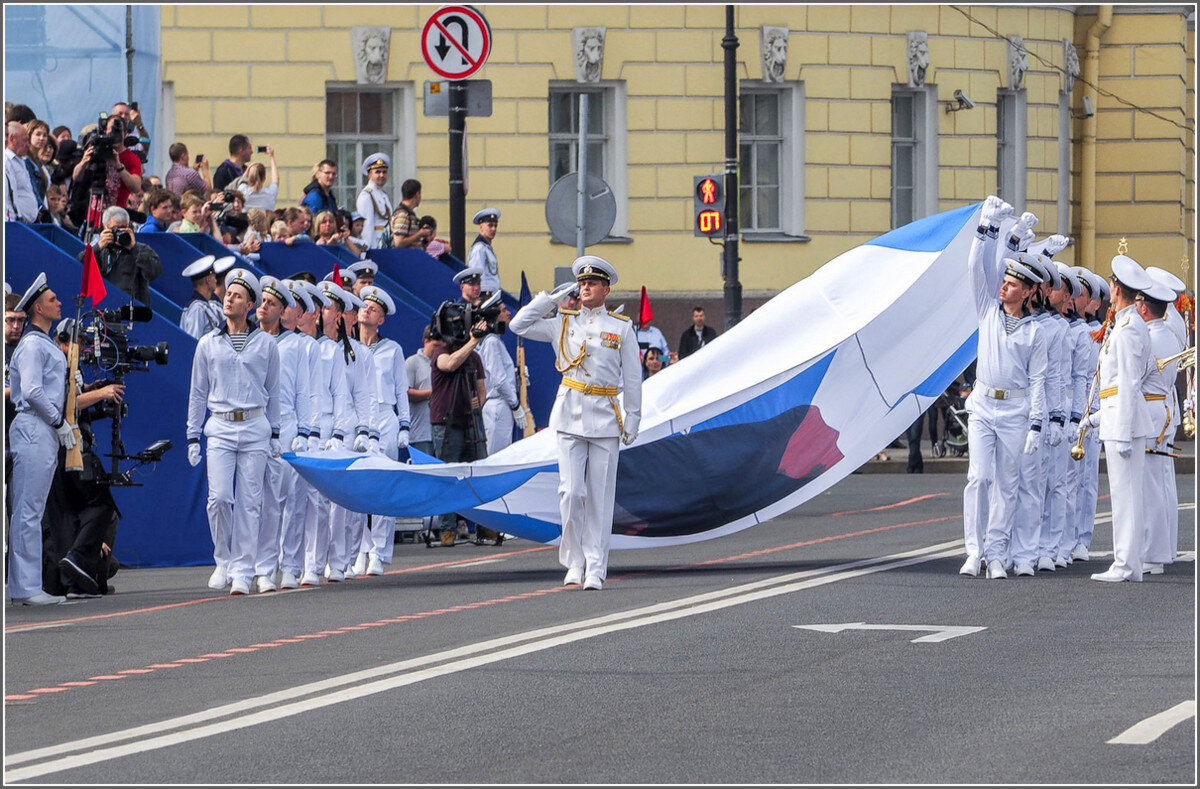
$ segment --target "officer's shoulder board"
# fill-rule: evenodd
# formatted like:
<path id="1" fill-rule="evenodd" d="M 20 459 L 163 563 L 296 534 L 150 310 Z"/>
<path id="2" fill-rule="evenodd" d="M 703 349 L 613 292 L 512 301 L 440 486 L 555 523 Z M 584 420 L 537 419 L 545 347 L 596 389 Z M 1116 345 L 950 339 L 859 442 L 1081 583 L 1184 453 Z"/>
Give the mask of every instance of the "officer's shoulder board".
<path id="1" fill-rule="evenodd" d="M 579 310 L 575 310 L 563 308 L 559 308 L 559 313 L 561 314 L 574 316 L 579 314 Z"/>
<path id="2" fill-rule="evenodd" d="M 1130 316 L 1127 316 L 1126 318 L 1122 320 L 1119 326 L 1123 327 L 1129 323 L 1130 321 Z"/>
<path id="3" fill-rule="evenodd" d="M 631 318 L 623 314 L 610 310 L 608 312 L 609 316 L 619 319 L 623 321 L 630 322 Z"/>

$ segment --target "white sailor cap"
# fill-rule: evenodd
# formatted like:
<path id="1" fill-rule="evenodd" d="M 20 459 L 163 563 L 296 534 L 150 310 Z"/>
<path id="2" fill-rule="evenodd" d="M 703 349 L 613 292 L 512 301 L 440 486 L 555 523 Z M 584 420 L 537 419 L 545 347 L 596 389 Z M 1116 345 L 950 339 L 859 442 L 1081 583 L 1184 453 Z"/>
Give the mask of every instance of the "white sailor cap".
<path id="1" fill-rule="evenodd" d="M 1071 271 L 1070 267 L 1063 263 L 1058 261 L 1052 261 L 1063 283 L 1067 286 L 1070 296 L 1075 297 L 1081 295 L 1083 287 L 1079 278 Z"/>
<path id="2" fill-rule="evenodd" d="M 1003 262 L 1007 266 L 1005 274 L 1011 276 L 1024 283 L 1030 285 L 1034 285 L 1039 284 L 1044 281 L 1043 277 L 1032 267 L 1025 262 L 1021 262 L 1012 258 L 1004 258 Z"/>
<path id="3" fill-rule="evenodd" d="M 1153 285 L 1153 280 L 1143 267 L 1130 257 L 1119 254 L 1113 258 L 1111 263 L 1113 275 L 1119 283 L 1133 291 L 1142 292 Z"/>
<path id="4" fill-rule="evenodd" d="M 356 211 L 352 211 L 350 215 L 350 223 L 361 220 L 365 220 L 365 217 L 360 213 Z"/>
<path id="5" fill-rule="evenodd" d="M 28 311 L 29 306 L 41 296 L 45 291 L 49 289 L 44 271 L 37 276 L 29 287 L 22 296 L 16 307 L 16 311 Z"/>
<path id="6" fill-rule="evenodd" d="M 285 280 L 280 283 L 287 287 L 295 303 L 294 306 L 305 312 L 310 312 L 314 311 L 314 300 L 307 288 L 308 283 L 296 280 Z"/>
<path id="7" fill-rule="evenodd" d="M 1062 286 L 1061 278 L 1052 260 L 1044 254 L 1026 251 L 1017 253 L 1015 259 L 1037 273 L 1041 276 L 1041 282 L 1050 284 L 1052 289 L 1057 290 Z"/>
<path id="8" fill-rule="evenodd" d="M 500 209 L 490 207 L 482 209 L 475 214 L 472 219 L 472 223 L 479 224 L 486 222 L 497 222 L 501 215 Z"/>
<path id="9" fill-rule="evenodd" d="M 319 285 L 305 280 L 297 280 L 300 287 L 307 293 L 314 303 L 314 309 L 318 310 L 322 307 L 331 304 L 330 298 L 326 296 Z"/>
<path id="10" fill-rule="evenodd" d="M 260 297 L 260 285 L 253 273 L 246 269 L 240 268 L 235 268 L 226 275 L 224 282 L 226 289 L 235 284 L 243 285 L 249 292 L 256 303 Z"/>
<path id="11" fill-rule="evenodd" d="M 213 271 L 213 265 L 216 259 L 213 255 L 204 255 L 194 261 L 182 270 L 181 275 L 190 278 L 195 278 L 207 275 Z"/>
<path id="12" fill-rule="evenodd" d="M 1146 271 L 1154 282 L 1161 284 L 1172 290 L 1176 297 L 1180 295 L 1186 291 L 1186 284 L 1176 276 L 1167 270 L 1154 266 L 1146 267 Z"/>
<path id="13" fill-rule="evenodd" d="M 55 328 L 54 336 L 70 335 L 73 330 L 75 323 L 75 318 L 65 318 L 59 322 Z"/>
<path id="14" fill-rule="evenodd" d="M 352 286 L 357 279 L 357 275 L 349 268 L 340 269 L 339 272 L 341 282 L 339 284 L 344 288 Z M 323 277 L 323 281 L 332 281 L 332 271 Z"/>
<path id="15" fill-rule="evenodd" d="M 576 259 L 572 265 L 572 273 L 576 280 L 591 278 L 598 278 L 603 280 L 610 286 L 618 282 L 618 276 L 614 267 L 607 261 L 597 256 L 586 255 Z"/>
<path id="16" fill-rule="evenodd" d="M 1092 298 L 1101 298 L 1103 279 L 1086 268 L 1080 266 L 1072 267 L 1072 273 L 1087 287 L 1089 294 Z"/>
<path id="17" fill-rule="evenodd" d="M 295 301 L 287 285 L 275 277 L 267 275 L 263 277 L 260 281 L 261 290 L 264 295 L 269 294 L 273 296 L 281 302 L 284 307 L 296 306 Z"/>
<path id="18" fill-rule="evenodd" d="M 213 271 L 219 276 L 223 274 L 235 265 L 237 261 L 236 257 L 231 255 L 218 258 L 215 259 L 212 264 Z"/>
<path id="19" fill-rule="evenodd" d="M 13 291 L 10 284 L 6 280 L 4 286 L 5 295 L 11 295 Z"/>
<path id="20" fill-rule="evenodd" d="M 386 169 L 390 168 L 390 159 L 385 153 L 376 153 L 367 157 L 364 161 L 361 169 L 363 176 L 368 176 L 371 170 L 378 169 Z"/>
<path id="21" fill-rule="evenodd" d="M 472 278 L 481 279 L 483 272 L 481 269 L 473 267 L 468 267 L 456 273 L 453 278 L 454 284 L 460 284 L 464 281 Z"/>
<path id="22" fill-rule="evenodd" d="M 365 259 L 350 265 L 347 270 L 353 272 L 358 277 L 367 276 L 373 279 L 378 271 L 378 264 L 368 259 Z"/>
<path id="23" fill-rule="evenodd" d="M 1172 302 L 1176 300 L 1176 295 L 1175 291 L 1164 283 L 1151 279 L 1151 285 L 1142 291 L 1145 299 L 1160 302 Z"/>
<path id="24" fill-rule="evenodd" d="M 352 292 L 347 291 L 338 285 L 327 279 L 323 281 L 317 286 L 322 294 L 326 299 L 328 303 L 333 303 L 342 311 L 353 308 L 357 308 L 360 303 Z"/>
<path id="25" fill-rule="evenodd" d="M 377 286 L 371 285 L 363 288 L 358 295 L 365 305 L 366 302 L 373 302 L 382 307 L 386 315 L 393 315 L 396 311 L 395 302 L 386 292 Z"/>

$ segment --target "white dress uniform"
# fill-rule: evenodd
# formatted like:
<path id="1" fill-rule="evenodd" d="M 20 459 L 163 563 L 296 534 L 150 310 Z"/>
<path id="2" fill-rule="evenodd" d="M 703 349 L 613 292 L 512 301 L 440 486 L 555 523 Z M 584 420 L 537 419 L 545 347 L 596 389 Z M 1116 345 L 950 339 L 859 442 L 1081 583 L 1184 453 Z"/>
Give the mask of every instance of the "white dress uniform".
<path id="1" fill-rule="evenodd" d="M 498 260 L 490 242 L 478 235 L 469 250 L 466 263 L 469 268 L 481 270 L 481 290 L 487 292 L 498 292 L 501 288 L 500 280 L 498 274 Z M 499 209 L 491 208 L 485 208 L 473 215 L 472 222 L 477 225 L 486 220 L 493 219 L 498 221 L 500 214 Z"/>
<path id="2" fill-rule="evenodd" d="M 1044 557 L 1058 567 L 1066 567 L 1066 553 L 1059 551 L 1065 529 L 1066 503 L 1066 489 L 1063 483 L 1069 458 L 1069 445 L 1061 435 L 1058 445 L 1051 445 L 1051 430 L 1043 431 L 1044 445 L 1037 455 L 1041 458 L 1044 487 L 1039 515 L 1040 521 L 1038 551 L 1039 559 Z M 1046 329 L 1047 365 L 1047 409 L 1051 427 L 1056 421 L 1059 429 L 1063 429 L 1073 400 L 1071 347 L 1069 337 L 1069 324 L 1056 310 L 1047 313 L 1043 325 Z M 1065 549 L 1068 554 L 1073 544 Z"/>
<path id="3" fill-rule="evenodd" d="M 1145 499 L 1144 503 L 1146 534 L 1143 556 L 1145 562 L 1167 564 L 1174 561 L 1177 546 L 1178 514 L 1177 488 L 1173 485 L 1175 474 L 1174 460 L 1167 455 L 1180 419 L 1174 393 L 1178 369 L 1177 362 L 1171 362 L 1160 372 L 1154 363 L 1144 383 L 1143 396 L 1152 427 L 1145 460 Z M 1152 359 L 1162 359 L 1179 353 L 1184 347 L 1163 318 L 1147 322 Z"/>
<path id="4" fill-rule="evenodd" d="M 561 311 L 558 317 L 547 318 L 555 303 L 543 290 L 513 317 L 510 326 L 518 335 L 551 343 L 556 353 L 556 367 L 564 373 L 548 423 L 558 434 L 559 498 L 563 533 L 559 553 L 560 564 L 568 568 L 568 581 L 577 583 L 586 575 L 585 587 L 598 588 L 606 575 L 614 505 L 619 442 L 636 439 L 641 413 L 641 372 L 635 333 L 629 319 L 600 308 Z M 578 258 L 572 268 L 577 278 L 604 274 L 604 279 L 616 283 L 616 274 L 607 262 L 591 255 Z M 616 400 L 619 393 L 623 395 L 623 410 Z"/>
<path id="5" fill-rule="evenodd" d="M 315 538 L 318 499 L 315 490 L 287 463 L 284 470 L 282 515 L 279 548 L 279 561 L 281 571 L 301 580 L 305 569 L 306 540 L 310 535 Z M 302 354 L 300 363 L 305 367 L 309 398 L 309 418 L 306 449 L 313 452 L 320 448 L 318 424 L 320 403 L 318 378 L 322 369 L 316 340 L 303 332 L 297 332 L 295 336 L 299 343 Z M 310 518 L 314 528 L 309 528 Z"/>
<path id="6" fill-rule="evenodd" d="M 1145 380 L 1154 368 L 1148 328 L 1131 304 L 1119 311 L 1102 347 L 1099 363 L 1099 435 L 1104 444 L 1111 494 L 1114 561 L 1107 572 L 1091 576 L 1098 580 L 1142 580 L 1142 558 L 1144 539 L 1144 486 L 1145 446 L 1154 428 L 1143 398 Z M 1114 276 L 1134 290 L 1150 286 L 1149 276 L 1131 259 L 1119 254 L 1113 261 Z"/>
<path id="7" fill-rule="evenodd" d="M 1093 536 L 1099 483 L 1099 458 L 1102 448 L 1098 430 L 1090 429 L 1086 432 L 1082 447 L 1086 455 L 1079 462 L 1081 468 L 1079 489 L 1076 496 L 1076 552 L 1090 549 Z M 1088 386 L 1087 410 L 1083 414 L 1084 419 L 1099 411 L 1098 378 L 1093 374 Z M 1090 369 L 1096 370 L 1102 344 L 1092 338 L 1087 346 L 1087 362 Z M 1103 324 L 1094 315 L 1086 324 L 1089 333 L 1099 331 Z"/>
<path id="8" fill-rule="evenodd" d="M 14 600 L 34 598 L 43 594 L 42 520 L 55 470 L 60 443 L 56 430 L 64 421 L 67 369 L 66 358 L 55 341 L 30 321 L 13 354 L 9 366 L 11 397 L 16 414 L 10 427 L 8 447 L 13 459 L 11 485 L 12 513 L 9 538 L 8 579 L 10 597 Z M 41 293 L 22 300 L 25 305 L 39 297 Z"/>
<path id="9" fill-rule="evenodd" d="M 248 588 L 253 576 L 260 527 L 269 442 L 279 437 L 280 419 L 279 383 L 280 355 L 274 337 L 252 327 L 240 352 L 236 350 L 225 326 L 200 338 L 193 360 L 187 424 L 187 440 L 198 444 L 202 430 L 207 439 L 208 514 L 214 546 L 214 563 L 236 584 L 241 582 Z M 205 409 L 212 415 L 204 421 Z"/>
<path id="10" fill-rule="evenodd" d="M 341 343 L 335 343 L 334 363 L 346 378 L 349 412 L 346 417 L 355 423 L 354 435 L 347 433 L 343 438 L 344 449 L 351 451 L 367 451 L 371 427 L 376 421 L 376 413 L 379 397 L 373 356 L 368 348 L 352 337 L 349 342 L 353 351 L 353 358 L 346 361 Z M 357 549 L 361 542 L 367 523 L 367 514 L 351 511 L 335 503 L 331 503 L 331 533 L 328 564 L 334 577 L 350 568 L 357 556 Z"/>
<path id="11" fill-rule="evenodd" d="M 393 210 L 390 199 L 384 190 L 378 187 L 374 183 L 368 182 L 358 196 L 356 202 L 356 211 L 365 218 L 363 225 L 362 239 L 367 248 L 372 249 L 381 248 L 383 240 L 387 233 L 388 223 Z"/>
<path id="12" fill-rule="evenodd" d="M 194 292 L 192 297 L 182 311 L 180 321 L 180 327 L 187 333 L 197 339 L 221 326 L 224 322 L 223 312 L 219 317 L 215 312 L 213 300 L 202 296 L 198 293 Z"/>
<path id="13" fill-rule="evenodd" d="M 478 344 L 477 349 L 483 361 L 488 382 L 487 397 L 482 412 L 488 456 L 512 444 L 514 423 L 513 411 L 520 407 L 516 386 L 516 367 L 500 336 L 495 334 L 489 334 Z"/>
<path id="14" fill-rule="evenodd" d="M 1071 371 L 1070 375 L 1071 389 L 1070 423 L 1077 429 L 1084 415 L 1094 363 L 1092 347 L 1096 345 L 1090 336 L 1088 323 L 1074 313 L 1069 322 L 1068 337 Z M 1083 462 L 1069 459 L 1072 440 L 1066 442 L 1067 459 L 1062 484 L 1067 489 L 1062 533 L 1057 555 L 1072 561 L 1076 547 L 1079 543 L 1078 520 L 1079 501 L 1083 487 L 1085 466 Z"/>
<path id="15" fill-rule="evenodd" d="M 314 425 L 318 431 L 319 445 L 322 449 L 334 438 L 340 443 L 348 430 L 354 430 L 348 403 L 349 396 L 340 358 L 335 361 L 334 355 L 341 352 L 341 346 L 323 336 L 312 345 L 314 365 L 310 382 L 314 395 Z M 320 575 L 327 564 L 331 533 L 331 502 L 313 486 L 308 485 L 308 507 L 304 521 L 304 574 L 301 585 L 318 585 Z"/>
<path id="16" fill-rule="evenodd" d="M 1030 429 L 1039 429 L 1045 419 L 1046 348 L 1044 335 L 1036 331 L 1033 317 L 1028 315 L 1016 321 L 1011 333 L 1006 328 L 1006 318 L 997 296 L 1006 269 L 994 265 L 995 230 L 979 227 L 967 262 L 979 319 L 977 378 L 966 404 L 968 412 L 969 469 L 964 494 L 964 536 L 968 558 L 961 571 L 975 576 L 980 558 L 1006 564 L 1017 505 L 1020 457 Z M 1028 283 L 1036 275 L 1019 263 Z"/>

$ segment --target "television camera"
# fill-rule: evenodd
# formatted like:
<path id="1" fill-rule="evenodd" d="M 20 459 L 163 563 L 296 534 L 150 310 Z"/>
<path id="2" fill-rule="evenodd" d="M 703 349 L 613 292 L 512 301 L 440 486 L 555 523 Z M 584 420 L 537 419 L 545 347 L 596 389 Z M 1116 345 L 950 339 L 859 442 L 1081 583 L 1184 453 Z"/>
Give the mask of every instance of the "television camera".
<path id="1" fill-rule="evenodd" d="M 506 324 L 500 323 L 499 318 L 503 308 L 501 303 L 502 293 L 498 291 L 477 306 L 465 301 L 451 300 L 443 302 L 433 314 L 431 322 L 435 333 L 451 348 L 458 348 L 465 344 L 470 336 L 481 338 L 489 333 L 502 334 L 506 331 Z M 482 330 L 474 327 L 481 321 L 486 321 L 486 326 Z"/>

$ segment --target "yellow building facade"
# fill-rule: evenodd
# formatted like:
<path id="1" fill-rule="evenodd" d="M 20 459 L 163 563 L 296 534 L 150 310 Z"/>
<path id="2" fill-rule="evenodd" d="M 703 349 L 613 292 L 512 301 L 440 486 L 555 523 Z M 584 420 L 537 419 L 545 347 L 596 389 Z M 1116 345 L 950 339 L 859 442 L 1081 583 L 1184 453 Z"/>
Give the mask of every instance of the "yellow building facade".
<path id="1" fill-rule="evenodd" d="M 735 11 L 743 126 L 741 172 L 755 187 L 742 200 L 754 210 L 742 235 L 740 277 L 748 299 L 768 297 L 837 255 L 909 219 L 976 201 L 995 191 L 1040 217 L 1038 236 L 1061 231 L 1079 239 L 1085 216 L 1094 218 L 1094 260 L 1079 260 L 1105 274 L 1121 236 L 1136 259 L 1184 274 L 1182 261 L 1195 257 L 1195 32 L 1191 6 L 737 5 Z M 524 269 L 534 289 L 552 286 L 555 266 L 569 264 L 576 250 L 551 240 L 544 204 L 554 176 L 572 168 L 572 103 L 580 90 L 595 98 L 595 171 L 614 187 L 618 216 L 609 240 L 588 249 L 611 260 L 621 273 L 621 287 L 685 299 L 721 293 L 720 247 L 693 235 L 692 176 L 720 172 L 724 162 L 723 5 L 477 5 L 491 27 L 492 48 L 486 65 L 472 77 L 492 82 L 492 115 L 467 118 L 468 215 L 493 204 L 503 210 L 496 246 L 505 289 L 517 290 Z M 415 176 L 424 186 L 421 209 L 439 218 L 439 235 L 449 235 L 447 119 L 423 114 L 425 81 L 438 79 L 421 56 L 421 30 L 438 5 L 199 5 L 162 8 L 164 110 L 173 111 L 175 139 L 219 162 L 235 132 L 274 147 L 281 170 L 280 206 L 297 203 L 315 162 L 337 152 L 343 200 L 364 181 L 351 157 L 373 149 L 393 155 L 390 186 L 397 203 L 400 181 Z M 354 53 L 363 27 L 388 29 L 384 81 L 364 84 Z M 582 81 L 577 71 L 578 30 L 602 28 L 603 48 L 598 81 Z M 924 38 L 927 65 L 918 78 L 910 68 L 912 40 Z M 1094 124 L 1094 179 L 1084 172 L 1087 124 Z M 1110 21 L 1095 41 L 1090 64 L 1087 44 L 1101 17 Z M 770 46 L 787 49 L 782 64 L 763 55 Z M 1080 71 L 1071 81 L 1070 44 Z M 368 145 L 354 139 L 355 129 L 367 129 Z M 1083 83 L 1094 64 L 1094 88 Z M 376 114 L 390 127 L 380 135 Z"/>

